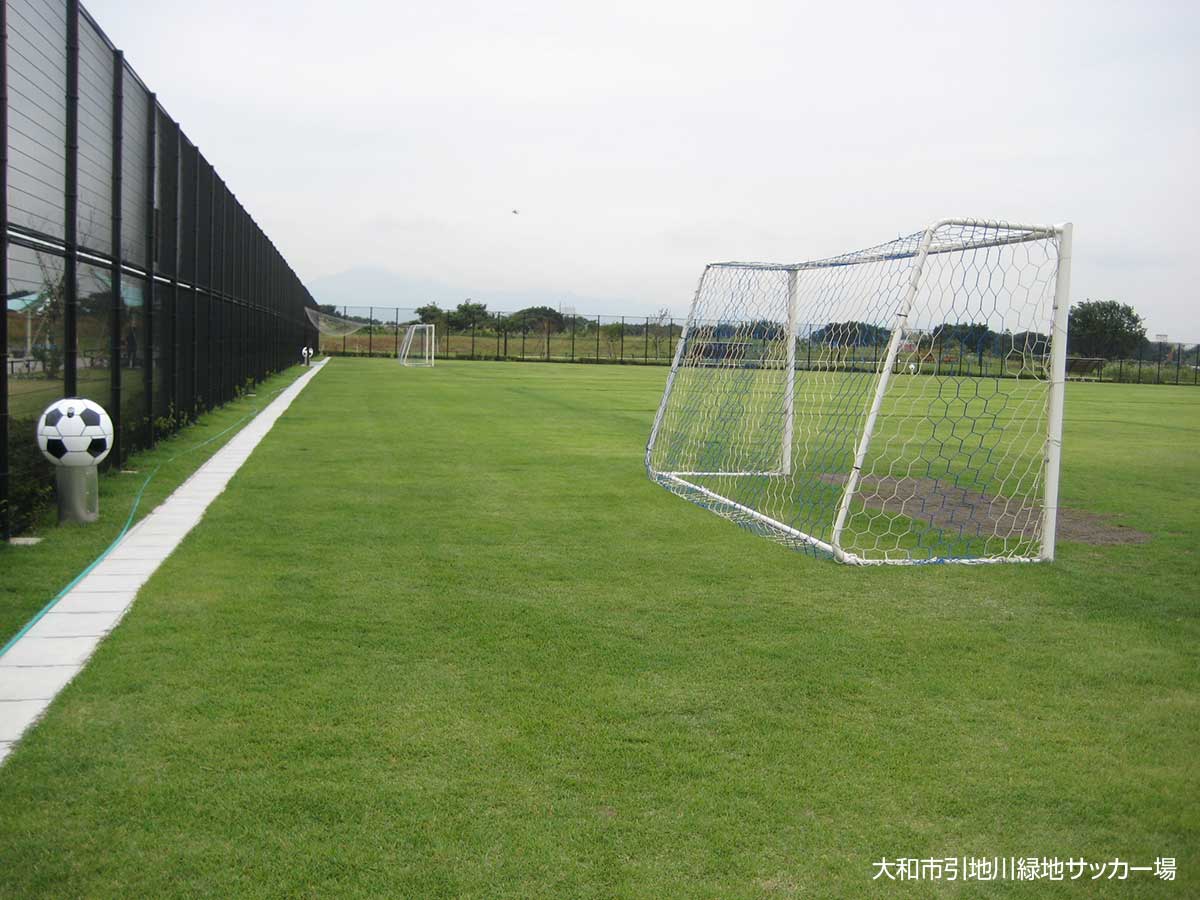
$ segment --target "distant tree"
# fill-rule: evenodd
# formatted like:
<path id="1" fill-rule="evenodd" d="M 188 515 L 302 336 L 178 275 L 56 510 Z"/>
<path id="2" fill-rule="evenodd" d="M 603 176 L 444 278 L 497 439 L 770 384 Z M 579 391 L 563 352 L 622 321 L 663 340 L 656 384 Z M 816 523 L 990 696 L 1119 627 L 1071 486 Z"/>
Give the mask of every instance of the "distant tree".
<path id="1" fill-rule="evenodd" d="M 1074 355 L 1089 357 L 1120 358 L 1134 355 L 1145 339 L 1146 328 L 1142 319 L 1130 305 L 1114 301 L 1093 301 L 1087 300 L 1072 306 L 1069 314 L 1068 351 Z"/>
<path id="2" fill-rule="evenodd" d="M 612 323 L 602 326 L 601 330 L 604 338 L 607 345 L 610 358 L 614 358 L 619 354 L 624 332 L 622 324 L 618 323 Z"/>
<path id="3" fill-rule="evenodd" d="M 486 304 L 474 302 L 469 298 L 467 300 L 459 304 L 455 311 L 447 313 L 448 326 L 454 329 L 468 330 L 475 326 L 486 325 L 492 318 L 488 312 Z"/>
<path id="4" fill-rule="evenodd" d="M 884 327 L 858 321 L 829 323 L 815 330 L 810 337 L 810 343 L 835 347 L 856 347 L 886 344 L 890 337 L 890 330 Z"/>
<path id="5" fill-rule="evenodd" d="M 333 304 L 320 304 L 318 307 L 318 311 L 328 315 L 341 316 L 342 312 L 341 309 Z"/>
<path id="6" fill-rule="evenodd" d="M 761 319 L 751 323 L 749 330 L 749 337 L 759 340 L 777 340 L 786 338 L 786 330 L 784 325 L 780 323 L 765 319 Z"/>
<path id="7" fill-rule="evenodd" d="M 594 322 L 582 315 L 574 314 L 564 315 L 564 330 L 573 329 L 578 335 L 589 334 Z"/>
<path id="8" fill-rule="evenodd" d="M 35 323 L 32 356 L 43 364 L 43 371 L 47 378 L 54 380 L 59 379 L 64 361 L 64 348 L 56 336 L 62 333 L 61 324 L 65 310 L 65 278 L 61 261 L 37 251 L 36 256 L 41 275 L 40 291 L 29 310 Z"/>
<path id="9" fill-rule="evenodd" d="M 549 307 L 541 306 L 536 306 L 523 309 L 507 317 L 502 326 L 508 331 L 543 331 L 560 332 L 564 330 L 566 321 L 561 313 Z"/>
<path id="10" fill-rule="evenodd" d="M 934 330 L 934 335 L 939 345 L 946 348 L 962 348 L 965 352 L 981 353 L 994 344 L 995 335 L 986 324 L 978 323 L 944 323 Z"/>
<path id="11" fill-rule="evenodd" d="M 447 313 L 440 308 L 436 303 L 432 303 L 416 308 L 415 312 L 422 324 L 433 324 L 445 321 Z"/>
<path id="12" fill-rule="evenodd" d="M 1004 337 L 1004 345 L 1011 347 L 1023 353 L 1028 353 L 1040 356 L 1046 356 L 1050 351 L 1050 337 L 1043 333 L 1032 331 L 1006 333 Z"/>
<path id="13" fill-rule="evenodd" d="M 664 351 L 670 352 L 669 342 L 673 336 L 673 326 L 670 309 L 662 306 L 652 320 L 650 331 L 652 337 L 655 357 L 658 358 L 664 355 Z"/>

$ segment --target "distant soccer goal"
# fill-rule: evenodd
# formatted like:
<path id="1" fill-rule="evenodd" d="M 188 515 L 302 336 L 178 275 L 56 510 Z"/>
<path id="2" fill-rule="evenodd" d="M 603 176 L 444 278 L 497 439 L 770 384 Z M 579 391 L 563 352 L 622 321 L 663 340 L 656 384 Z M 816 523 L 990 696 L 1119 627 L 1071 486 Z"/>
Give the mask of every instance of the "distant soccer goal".
<path id="1" fill-rule="evenodd" d="M 1103 358 L 1067 357 L 1065 370 L 1066 378 L 1070 380 L 1089 381 L 1097 381 L 1101 378 L 1107 361 Z"/>
<path id="2" fill-rule="evenodd" d="M 696 292 L 647 445 L 645 460 L 650 478 L 673 493 L 788 546 L 855 564 L 979 563 L 1048 560 L 1054 557 L 1066 352 L 1071 225 L 1040 226 L 965 219 L 942 221 L 902 239 L 838 257 L 797 264 L 724 263 L 707 266 Z"/>
<path id="3" fill-rule="evenodd" d="M 398 359 L 401 365 L 412 367 L 434 367 L 435 333 L 435 326 L 431 324 L 415 324 L 407 327 L 398 352 Z"/>

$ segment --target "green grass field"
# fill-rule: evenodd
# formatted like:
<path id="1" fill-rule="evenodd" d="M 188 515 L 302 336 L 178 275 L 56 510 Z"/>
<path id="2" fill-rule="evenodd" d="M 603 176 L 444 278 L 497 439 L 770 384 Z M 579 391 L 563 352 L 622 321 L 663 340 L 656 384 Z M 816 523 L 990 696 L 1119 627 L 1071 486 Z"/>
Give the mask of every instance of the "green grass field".
<path id="1" fill-rule="evenodd" d="M 100 521 L 88 526 L 55 527 L 56 515 L 52 508 L 41 509 L 39 519 L 29 533 L 43 539 L 36 548 L 12 547 L 0 542 L 0 648 L 10 640 L 31 617 L 117 537 L 128 520 L 132 524 L 140 520 L 237 433 L 246 422 L 305 370 L 298 366 L 265 380 L 254 392 L 202 416 L 188 428 L 157 444 L 154 448 L 131 455 L 119 471 L 111 466 L 100 478 Z M 33 443 L 32 426 L 24 437 Z M 134 502 L 141 490 L 142 496 L 135 506 Z"/>
<path id="2" fill-rule="evenodd" d="M 784 897 L 931 896 L 1196 896 L 1199 875 L 1200 561 L 1200 390 L 1154 386 L 1072 385 L 1068 388 L 1064 502 L 1153 535 L 1147 544 L 1063 545 L 1054 565 L 857 570 L 789 551 L 670 495 L 644 477 L 642 451 L 667 372 L 664 368 L 456 363 L 405 371 L 389 360 L 334 359 L 306 388 L 192 534 L 144 588 L 128 617 L 0 770 L 0 896 Z M 881 857 L 1077 856 L 1152 866 L 1157 856 L 1179 860 L 1174 884 L 1137 872 L 1126 881 L 981 884 L 871 882 Z M 64 565 L 47 549 L 42 570 Z"/>

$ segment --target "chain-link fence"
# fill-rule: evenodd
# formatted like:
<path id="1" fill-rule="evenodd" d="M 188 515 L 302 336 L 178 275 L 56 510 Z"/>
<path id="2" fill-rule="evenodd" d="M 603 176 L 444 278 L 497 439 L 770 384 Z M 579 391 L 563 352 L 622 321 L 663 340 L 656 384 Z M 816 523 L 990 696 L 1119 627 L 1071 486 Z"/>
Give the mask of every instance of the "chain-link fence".
<path id="1" fill-rule="evenodd" d="M 416 308 L 372 306 L 325 306 L 326 312 L 363 324 L 362 329 L 348 336 L 320 336 L 320 350 L 329 355 L 384 357 L 397 355 L 405 326 L 418 322 L 434 323 L 437 331 L 436 358 L 455 359 L 644 364 L 669 365 L 686 321 L 666 316 L 588 316 L 547 311 L 478 313 L 471 321 L 456 321 L 454 312 L 422 317 Z M 1067 379 L 1082 381 L 1200 385 L 1200 342 L 1145 342 L 1129 357 L 1109 359 L 1069 356 Z M 1017 372 L 1003 350 L 1012 344 L 1012 336 L 989 334 L 981 338 L 962 326 L 951 326 L 912 338 L 922 374 L 991 377 L 1008 377 Z M 797 370 L 813 368 L 813 353 L 824 354 L 832 343 L 837 345 L 840 370 L 874 372 L 885 355 L 889 334 L 886 329 L 841 328 L 825 323 L 798 324 Z M 719 331 L 722 323 L 702 323 Z"/>
<path id="2" fill-rule="evenodd" d="M 36 450 L 33 428 L 42 408 L 60 396 L 87 396 L 110 411 L 117 433 L 111 464 L 118 464 L 134 447 L 146 445 L 295 359 L 308 334 L 303 309 L 313 301 L 296 275 L 197 148 L 170 117 L 77 0 L 0 0 L 0 79 L 3 145 L 0 236 L 7 309 L 0 336 L 0 525 L 5 537 L 26 525 L 39 500 L 50 494 L 51 472 Z"/>
<path id="3" fill-rule="evenodd" d="M 359 332 L 343 337 L 321 336 L 320 347 L 326 354 L 381 357 L 397 355 L 405 325 L 426 320 L 436 325 L 436 357 L 444 359 L 627 363 L 632 364 L 669 364 L 684 322 L 663 316 L 588 316 L 545 312 L 487 313 L 467 322 L 456 322 L 444 316 L 422 319 L 415 309 L 390 307 L 325 306 L 324 310 L 365 325 Z"/>
<path id="4" fill-rule="evenodd" d="M 1200 385 L 1200 342 L 1156 342 L 1144 341 L 1136 352 L 1114 358 L 1068 357 L 1067 377 L 1071 380 L 1129 383 Z"/>

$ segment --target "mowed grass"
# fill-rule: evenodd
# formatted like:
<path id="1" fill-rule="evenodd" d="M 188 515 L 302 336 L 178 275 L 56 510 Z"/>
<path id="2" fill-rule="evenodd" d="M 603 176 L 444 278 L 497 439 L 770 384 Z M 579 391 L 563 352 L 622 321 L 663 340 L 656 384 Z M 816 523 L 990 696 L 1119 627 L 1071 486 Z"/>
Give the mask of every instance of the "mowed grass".
<path id="1" fill-rule="evenodd" d="M 305 371 L 302 366 L 295 366 L 268 378 L 250 393 L 200 416 L 195 422 L 149 449 L 131 454 L 120 468 L 110 459 L 99 479 L 99 521 L 89 525 L 58 526 L 53 500 L 39 512 L 38 519 L 25 535 L 43 539 L 36 547 L 19 547 L 0 542 L 0 648 L 4 645 L 49 601 L 118 537 L 126 522 L 137 523 L 235 435 L 246 422 Z M 61 394 L 59 390 L 47 396 L 38 411 Z M 32 425 L 24 438 L 32 444 L 35 438 Z"/>
<path id="2" fill-rule="evenodd" d="M 0 770 L 0 896 L 782 897 L 890 896 L 899 885 L 871 880 L 881 857 L 1042 856 L 1153 865 L 1156 856 L 1178 859 L 1176 883 L 1135 872 L 1126 880 L 1003 885 L 1006 896 L 1196 895 L 1199 702 L 1196 533 L 1200 524 L 1200 393 L 1181 387 L 1070 386 L 1064 500 L 1154 535 L 1146 545 L 1062 546 L 1055 565 L 857 570 L 789 551 L 672 496 L 645 479 L 641 454 L 666 370 L 472 362 L 405 371 L 391 361 L 333 360 L 308 386 L 175 555 L 153 576 L 124 622 Z M 923 882 L 920 894 L 993 895 L 998 886 Z"/>

